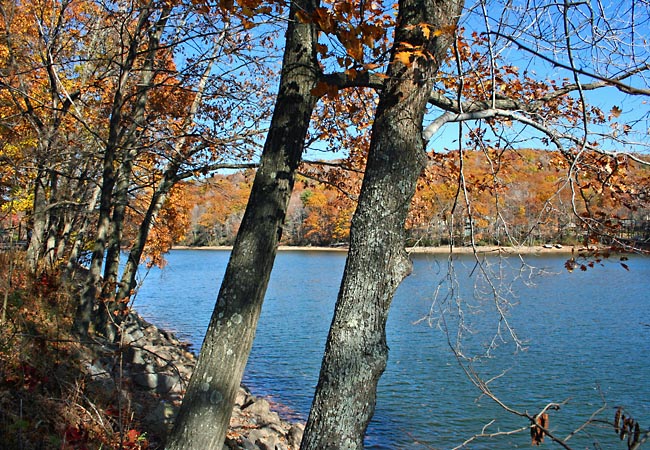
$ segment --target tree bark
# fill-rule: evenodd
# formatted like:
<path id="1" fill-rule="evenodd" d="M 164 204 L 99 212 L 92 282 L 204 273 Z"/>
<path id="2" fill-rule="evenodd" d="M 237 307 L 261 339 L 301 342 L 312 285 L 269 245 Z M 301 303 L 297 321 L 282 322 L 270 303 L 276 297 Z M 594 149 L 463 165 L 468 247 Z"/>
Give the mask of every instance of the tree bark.
<path id="1" fill-rule="evenodd" d="M 38 267 L 42 257 L 43 253 L 46 231 L 48 223 L 47 204 L 45 184 L 45 180 L 46 172 L 43 167 L 39 167 L 34 181 L 33 194 L 33 209 L 31 215 L 31 225 L 29 233 L 29 243 L 26 255 L 27 264 L 31 272 L 34 274 L 38 272 Z"/>
<path id="2" fill-rule="evenodd" d="M 374 413 L 377 383 L 386 366 L 388 351 L 385 330 L 390 304 L 398 285 L 411 272 L 411 263 L 405 250 L 404 225 L 417 180 L 426 163 L 425 143 L 422 137 L 422 122 L 435 73 L 450 44 L 463 4 L 463 0 L 401 0 L 399 6 L 396 34 L 386 87 L 381 93 L 372 133 L 370 152 L 358 205 L 352 221 L 350 249 L 330 331 L 314 400 L 301 446 L 302 450 L 361 449 L 366 428 Z M 411 56 L 411 64 L 405 65 L 394 56 L 408 48 L 424 50 L 426 57 Z M 428 37 L 421 31 L 423 23 L 432 27 Z M 438 37 L 434 30 L 444 31 Z"/>
<path id="3" fill-rule="evenodd" d="M 310 93 L 316 85 L 319 73 L 315 49 L 317 34 L 314 24 L 304 24 L 294 18 L 297 11 L 311 13 L 317 5 L 317 0 L 297 0 L 292 2 L 288 27 L 279 91 L 269 131 L 244 217 L 231 255 L 196 367 L 191 379 L 167 446 L 167 450 L 194 449 L 222 449 L 236 395 L 251 348 L 259 315 L 282 231 L 282 227 L 294 182 L 295 171 L 300 161 L 311 115 L 317 99 Z"/>

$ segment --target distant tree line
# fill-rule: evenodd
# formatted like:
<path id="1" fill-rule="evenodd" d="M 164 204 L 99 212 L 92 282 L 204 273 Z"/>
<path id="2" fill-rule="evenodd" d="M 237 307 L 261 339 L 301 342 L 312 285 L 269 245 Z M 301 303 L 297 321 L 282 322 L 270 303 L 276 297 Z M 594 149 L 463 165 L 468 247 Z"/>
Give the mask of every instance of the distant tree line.
<path id="1" fill-rule="evenodd" d="M 462 154 L 470 208 L 453 208 L 458 201 L 458 169 L 449 172 L 450 166 L 459 165 L 458 151 L 430 155 L 430 162 L 419 183 L 408 220 L 407 241 L 413 246 L 468 245 L 535 245 L 548 244 L 578 245 L 594 243 L 611 244 L 613 238 L 647 245 L 650 238 L 650 209 L 630 206 L 620 200 L 619 193 L 591 185 L 581 192 L 581 198 L 588 200 L 575 215 L 574 194 L 565 183 L 565 173 L 558 164 L 560 155 L 546 150 L 521 149 L 502 158 L 497 174 L 487 165 L 484 152 L 469 151 Z M 332 183 L 315 181 L 315 177 L 299 177 L 292 195 L 282 237 L 282 244 L 289 245 L 333 246 L 348 243 L 350 220 L 355 207 L 355 195 L 361 180 L 355 172 L 336 175 L 345 178 L 344 186 L 333 187 Z M 190 226 L 180 243 L 192 246 L 233 245 L 251 188 L 252 172 L 248 170 L 183 184 L 184 197 L 190 209 Z M 644 166 L 631 166 L 624 176 L 629 185 L 643 186 L 650 177 L 650 170 Z M 587 210 L 601 218 L 608 231 L 599 236 L 580 221 L 580 215 L 587 217 Z M 499 150 L 492 149 L 493 157 L 499 157 Z M 321 171 L 318 175 L 325 181 L 327 175 Z"/>

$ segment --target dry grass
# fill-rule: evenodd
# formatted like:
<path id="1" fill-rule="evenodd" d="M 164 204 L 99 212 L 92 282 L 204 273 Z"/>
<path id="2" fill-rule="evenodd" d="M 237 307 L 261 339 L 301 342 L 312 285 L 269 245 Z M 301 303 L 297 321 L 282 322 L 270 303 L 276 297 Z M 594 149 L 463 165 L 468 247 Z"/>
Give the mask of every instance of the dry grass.
<path id="1" fill-rule="evenodd" d="M 16 252 L 0 252 L 0 291 L 3 322 L 0 327 L 0 434 L 3 438 L 2 448 L 7 450 L 54 449 L 102 449 L 121 448 L 126 449 L 147 448 L 148 443 L 138 428 L 134 412 L 130 410 L 128 401 L 117 402 L 117 395 L 130 396 L 127 390 L 90 389 L 93 380 L 84 368 L 84 362 L 97 356 L 93 346 L 83 345 L 70 332 L 75 305 L 73 292 L 57 274 L 30 280 L 22 266 L 23 254 Z"/>

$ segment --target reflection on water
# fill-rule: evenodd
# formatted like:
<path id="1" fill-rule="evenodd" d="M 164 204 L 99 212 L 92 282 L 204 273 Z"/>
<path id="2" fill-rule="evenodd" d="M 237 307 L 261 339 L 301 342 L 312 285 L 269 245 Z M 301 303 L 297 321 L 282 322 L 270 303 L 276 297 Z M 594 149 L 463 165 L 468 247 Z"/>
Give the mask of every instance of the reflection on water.
<path id="1" fill-rule="evenodd" d="M 443 256 L 415 255 L 413 273 L 401 285 L 394 300 L 388 324 L 389 364 L 380 382 L 377 409 L 367 434 L 367 448 L 382 449 L 453 448 L 494 420 L 488 432 L 504 431 L 526 425 L 481 396 L 459 367 L 440 325 L 447 325 L 453 343 L 458 326 L 457 304 L 462 304 L 463 324 L 471 329 L 461 349 L 468 355 L 485 352 L 499 323 L 504 338 L 508 338 L 506 322 L 500 321 L 495 308 L 506 308 L 505 300 L 515 304 L 506 318 L 526 348 L 516 351 L 509 341 L 490 352 L 493 357 L 476 365 L 485 379 L 502 374 L 491 383 L 492 391 L 513 408 L 534 413 L 550 402 L 569 400 L 559 411 L 552 412 L 550 426 L 562 438 L 606 401 L 610 404 L 603 418 L 612 420 L 616 406 L 623 405 L 646 427 L 650 426 L 650 390 L 646 374 L 650 373 L 650 295 L 646 286 L 650 276 L 650 260 L 639 258 L 631 260 L 629 273 L 613 263 L 584 272 L 567 273 L 563 269 L 563 256 L 530 256 L 525 262 L 544 272 L 523 267 L 518 257 L 491 261 L 489 268 L 493 284 L 488 283 L 470 256 L 459 256 L 454 263 L 454 284 L 449 284 L 447 259 Z M 254 392 L 284 405 L 284 416 L 306 420 L 317 379 L 325 341 L 345 261 L 344 252 L 279 252 L 244 380 Z M 150 272 L 135 302 L 136 309 L 148 319 L 179 334 L 199 348 L 205 332 L 228 257 L 227 251 L 173 250 L 167 268 Z M 595 436 L 605 448 L 622 448 L 620 442 L 609 429 L 591 428 L 592 436 L 575 437 L 570 441 L 575 448 L 591 448 Z M 472 442 L 468 448 L 524 448 L 530 446 L 528 432 L 514 436 Z M 450 312 L 441 323 L 440 309 Z M 494 297 L 493 292 L 504 293 L 506 298 Z"/>

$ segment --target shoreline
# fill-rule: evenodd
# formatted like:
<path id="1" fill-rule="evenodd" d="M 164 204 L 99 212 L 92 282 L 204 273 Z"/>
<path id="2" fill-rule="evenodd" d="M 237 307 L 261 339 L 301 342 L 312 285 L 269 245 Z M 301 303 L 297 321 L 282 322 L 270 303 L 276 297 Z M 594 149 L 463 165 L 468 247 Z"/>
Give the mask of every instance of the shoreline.
<path id="1" fill-rule="evenodd" d="M 461 247 L 456 247 L 450 248 L 449 246 L 433 247 L 407 247 L 406 251 L 410 254 L 470 254 L 474 253 L 481 254 L 485 254 L 490 253 L 512 255 L 516 254 L 523 255 L 548 254 L 569 254 L 588 250 L 593 251 L 598 249 L 593 248 L 577 247 L 573 246 L 549 247 L 541 246 L 521 246 L 513 247 L 491 246 Z M 291 246 L 282 245 L 278 247 L 278 251 L 303 251 L 326 252 L 348 252 L 348 247 Z M 232 250 L 232 246 L 182 246 L 173 246 L 171 250 L 215 250 L 228 251 Z"/>

